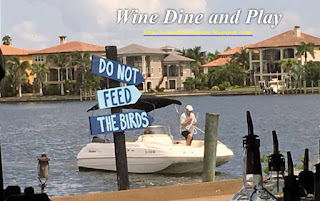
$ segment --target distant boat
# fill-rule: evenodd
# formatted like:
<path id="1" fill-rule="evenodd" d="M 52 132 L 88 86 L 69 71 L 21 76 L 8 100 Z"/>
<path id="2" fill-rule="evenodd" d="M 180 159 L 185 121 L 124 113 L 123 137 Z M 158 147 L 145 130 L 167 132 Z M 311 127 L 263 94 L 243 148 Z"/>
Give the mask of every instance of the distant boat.
<path id="1" fill-rule="evenodd" d="M 275 78 L 270 81 L 269 82 L 270 89 L 276 94 L 280 91 L 284 89 L 285 85 L 280 84 L 280 81 L 276 78 Z"/>
<path id="2" fill-rule="evenodd" d="M 167 126 L 149 126 L 145 133 L 140 135 L 136 141 L 130 141 L 126 142 L 127 157 L 128 165 L 128 172 L 135 173 L 167 173 L 171 174 L 192 173 L 197 173 L 202 172 L 203 167 L 204 145 L 204 140 L 193 140 L 191 146 L 186 146 L 185 140 L 174 141 Z M 92 169 L 98 169 L 112 171 L 116 171 L 114 143 L 105 142 L 102 139 L 102 143 L 94 142 L 85 145 L 77 155 L 78 165 L 79 169 L 85 168 Z M 228 162 L 233 156 L 233 152 L 224 144 L 218 141 L 216 161 L 216 166 L 222 165 Z"/>

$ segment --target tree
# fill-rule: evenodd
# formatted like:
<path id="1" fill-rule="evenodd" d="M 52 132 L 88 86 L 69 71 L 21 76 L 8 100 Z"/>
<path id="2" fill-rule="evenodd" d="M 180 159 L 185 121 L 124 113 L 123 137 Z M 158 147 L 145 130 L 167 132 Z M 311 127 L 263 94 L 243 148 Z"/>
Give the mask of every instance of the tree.
<path id="1" fill-rule="evenodd" d="M 228 45 L 224 51 L 230 50 L 232 48 L 229 46 Z"/>
<path id="2" fill-rule="evenodd" d="M 71 58 L 70 55 L 65 54 L 61 53 L 57 53 L 59 54 L 54 54 L 49 56 L 48 59 L 49 62 L 54 65 L 58 66 L 60 69 L 60 87 L 61 95 L 65 95 L 64 91 L 63 74 L 62 72 L 64 68 L 65 68 L 69 65 L 70 65 Z"/>
<path id="3" fill-rule="evenodd" d="M 242 49 L 240 53 L 239 52 L 235 53 L 232 57 L 232 61 L 236 62 L 238 64 L 244 67 L 245 70 L 248 70 L 249 68 L 249 53 L 246 48 Z"/>
<path id="4" fill-rule="evenodd" d="M 199 46 L 197 46 L 195 47 L 191 49 L 191 48 L 187 50 L 187 56 L 195 60 L 195 62 L 192 66 L 195 76 L 196 78 L 199 73 L 199 67 L 206 62 L 205 61 L 206 52 L 201 51 L 201 47 Z"/>
<path id="5" fill-rule="evenodd" d="M 294 82 L 296 87 L 299 87 L 299 84 L 297 83 L 301 83 L 301 82 L 305 77 L 305 68 L 303 66 L 299 64 L 300 65 L 295 65 L 291 67 L 291 78 L 293 82 Z"/>
<path id="6" fill-rule="evenodd" d="M 316 61 L 311 61 L 304 65 L 306 78 L 307 84 L 309 86 L 311 86 L 311 81 L 313 81 L 315 87 L 316 86 L 318 85 L 318 80 L 320 80 L 320 62 Z"/>
<path id="7" fill-rule="evenodd" d="M 49 72 L 49 69 L 47 65 L 45 64 L 32 64 L 31 68 L 32 72 L 31 70 L 31 75 L 36 75 L 36 77 L 37 77 L 40 88 L 40 96 L 43 96 L 43 83 L 45 74 Z"/>
<path id="8" fill-rule="evenodd" d="M 188 54 L 188 49 L 183 48 L 180 50 L 181 49 L 176 49 L 175 51 L 180 53 L 183 55 L 181 56 L 185 56 L 188 57 L 187 52 Z"/>
<path id="9" fill-rule="evenodd" d="M 228 63 L 220 67 L 210 70 L 208 76 L 209 87 L 215 86 L 225 82 L 228 82 L 232 85 L 230 86 L 239 85 L 243 85 L 243 81 L 246 76 L 245 69 L 244 71 L 243 67 L 236 63 Z"/>
<path id="10" fill-rule="evenodd" d="M 8 35 L 7 35 L 2 38 L 3 44 L 4 45 L 9 45 L 7 46 L 11 45 L 12 40 L 10 36 Z"/>
<path id="11" fill-rule="evenodd" d="M 192 77 L 187 77 L 185 81 L 183 82 L 184 86 L 185 89 L 187 90 L 191 90 L 195 89 L 196 81 L 196 79 Z"/>
<path id="12" fill-rule="evenodd" d="M 297 64 L 296 60 L 290 59 L 282 59 L 284 60 L 280 60 L 279 63 L 282 69 L 281 73 L 282 75 L 281 74 L 282 80 L 284 76 L 283 74 L 286 70 L 286 68 L 289 74 L 289 86 L 291 86 L 291 79 L 292 81 L 291 76 L 292 68 L 294 65 L 298 65 Z"/>
<path id="13" fill-rule="evenodd" d="M 6 65 L 7 67 L 7 76 L 10 76 L 9 80 L 10 80 L 13 87 L 15 89 L 19 91 L 19 97 L 22 97 L 22 85 L 27 82 L 27 76 L 28 76 L 26 71 L 30 66 L 29 62 L 27 61 L 20 62 L 19 57 L 14 56 L 14 57 L 9 58 Z"/>
<path id="14" fill-rule="evenodd" d="M 203 73 L 199 73 L 199 74 L 195 79 L 195 84 L 196 88 L 201 90 L 205 89 L 208 85 L 208 75 Z"/>
<path id="15" fill-rule="evenodd" d="M 76 72 L 76 78 L 77 84 L 76 86 L 78 91 L 81 88 L 88 90 L 92 89 L 96 89 L 100 87 L 100 81 L 101 77 L 93 74 L 91 73 L 90 68 L 91 61 L 89 52 L 75 52 L 71 54 L 72 60 L 72 65 L 76 67 L 75 74 Z"/>
<path id="16" fill-rule="evenodd" d="M 315 47 L 314 43 L 310 42 L 306 44 L 305 42 L 301 42 L 299 46 L 298 47 L 296 55 L 301 56 L 303 54 L 304 54 L 305 60 L 305 65 L 307 62 L 307 56 L 308 52 L 313 58 L 315 58 L 314 45 Z"/>
<path id="17" fill-rule="evenodd" d="M 214 54 L 210 52 L 207 53 L 205 59 L 206 62 L 209 62 L 219 58 L 219 52 L 216 50 Z"/>

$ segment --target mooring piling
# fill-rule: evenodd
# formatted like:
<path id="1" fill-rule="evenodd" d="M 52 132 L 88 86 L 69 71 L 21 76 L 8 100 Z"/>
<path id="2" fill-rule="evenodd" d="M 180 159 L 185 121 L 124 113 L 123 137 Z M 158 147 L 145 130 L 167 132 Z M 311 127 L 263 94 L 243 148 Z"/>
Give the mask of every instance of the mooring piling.
<path id="1" fill-rule="evenodd" d="M 219 114 L 211 113 L 206 113 L 205 129 L 204 146 L 204 152 L 203 167 L 202 180 L 203 182 L 214 181 L 215 177 L 216 160 L 217 140 L 218 136 Z"/>

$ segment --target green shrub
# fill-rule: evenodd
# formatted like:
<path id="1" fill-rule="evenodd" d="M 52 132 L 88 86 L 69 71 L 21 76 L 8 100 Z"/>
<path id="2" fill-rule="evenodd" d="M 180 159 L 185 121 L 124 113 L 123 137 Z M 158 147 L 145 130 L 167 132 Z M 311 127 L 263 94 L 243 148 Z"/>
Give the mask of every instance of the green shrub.
<path id="1" fill-rule="evenodd" d="M 208 90 L 210 89 L 206 86 L 203 86 L 199 89 L 202 90 Z"/>
<path id="2" fill-rule="evenodd" d="M 231 87 L 231 86 L 230 82 L 221 82 L 223 83 L 219 84 L 219 89 L 221 90 L 225 90 L 227 88 Z"/>
<path id="3" fill-rule="evenodd" d="M 44 85 L 43 88 L 43 94 L 46 95 L 60 95 L 60 90 L 59 85 Z"/>
<path id="4" fill-rule="evenodd" d="M 213 91 L 219 91 L 219 86 L 214 86 L 210 89 Z"/>

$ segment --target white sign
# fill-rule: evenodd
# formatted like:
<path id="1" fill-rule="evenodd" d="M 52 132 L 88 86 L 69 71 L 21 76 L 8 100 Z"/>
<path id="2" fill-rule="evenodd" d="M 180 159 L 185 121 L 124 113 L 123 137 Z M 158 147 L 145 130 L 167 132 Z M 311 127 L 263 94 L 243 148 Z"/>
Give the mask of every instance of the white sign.
<path id="1" fill-rule="evenodd" d="M 112 89 L 98 90 L 97 92 L 97 96 L 99 109 L 109 108 L 127 105 L 133 104 L 137 102 L 141 95 L 141 93 L 135 86 L 131 85 L 130 86 L 122 87 L 110 88 Z"/>

